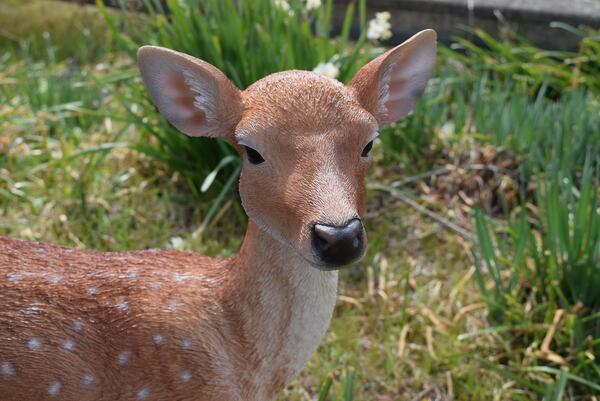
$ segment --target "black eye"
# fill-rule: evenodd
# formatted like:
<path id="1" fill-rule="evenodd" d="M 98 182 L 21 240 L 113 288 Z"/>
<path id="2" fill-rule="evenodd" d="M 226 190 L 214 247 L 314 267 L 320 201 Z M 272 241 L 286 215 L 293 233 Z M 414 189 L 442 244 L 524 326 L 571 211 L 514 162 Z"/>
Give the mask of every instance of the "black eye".
<path id="1" fill-rule="evenodd" d="M 370 141 L 365 147 L 362 152 L 361 156 L 364 157 L 368 157 L 373 145 L 373 141 Z"/>
<path id="2" fill-rule="evenodd" d="M 260 164 L 265 161 L 263 157 L 261 156 L 259 152 L 247 146 L 244 146 L 248 160 L 251 164 Z"/>

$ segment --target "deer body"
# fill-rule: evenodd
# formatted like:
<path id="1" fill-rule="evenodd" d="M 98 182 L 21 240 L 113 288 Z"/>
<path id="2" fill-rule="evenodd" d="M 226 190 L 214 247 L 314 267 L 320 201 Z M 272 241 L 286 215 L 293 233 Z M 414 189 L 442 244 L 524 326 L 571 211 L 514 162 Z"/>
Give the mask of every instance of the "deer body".
<path id="1" fill-rule="evenodd" d="M 0 239 L 0 302 L 4 306 L 0 313 L 0 364 L 0 400 L 5 401 L 42 400 L 55 398 L 62 400 L 194 400 L 255 401 L 268 400 L 298 372 L 315 350 L 329 323 L 336 297 L 337 272 L 322 272 L 307 268 L 307 263 L 260 233 L 244 242 L 240 255 L 248 254 L 253 257 L 227 260 L 212 259 L 189 252 L 156 250 L 118 253 L 103 253 L 74 250 L 18 240 Z"/>
<path id="2" fill-rule="evenodd" d="M 316 349 L 329 324 L 336 300 L 338 268 L 359 259 L 365 253 L 366 237 L 360 217 L 364 210 L 365 174 L 370 162 L 369 152 L 379 126 L 396 120 L 409 113 L 431 75 L 435 58 L 435 32 L 424 31 L 363 67 L 348 86 L 311 72 L 291 71 L 270 75 L 241 92 L 213 65 L 164 48 L 143 47 L 138 54 L 142 77 L 159 111 L 175 126 L 190 136 L 219 136 L 230 142 L 245 160 L 239 189 L 243 207 L 250 218 L 243 245 L 235 257 L 226 261 L 174 250 L 151 250 L 104 254 L 0 237 L 0 401 L 151 401 L 269 401 L 298 373 Z"/>

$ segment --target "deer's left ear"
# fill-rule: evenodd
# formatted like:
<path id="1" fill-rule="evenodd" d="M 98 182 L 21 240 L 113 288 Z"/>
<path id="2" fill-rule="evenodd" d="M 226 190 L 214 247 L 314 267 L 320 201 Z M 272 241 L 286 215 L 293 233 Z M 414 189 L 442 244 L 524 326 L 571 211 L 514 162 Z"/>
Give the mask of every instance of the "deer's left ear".
<path id="1" fill-rule="evenodd" d="M 436 32 L 432 30 L 425 30 L 418 33 L 400 45 L 383 54 L 361 68 L 348 85 L 362 106 L 369 112 L 374 115 L 380 125 L 391 123 L 396 121 L 408 114 L 424 91 L 428 81 L 432 75 L 436 58 Z"/>
<path id="2" fill-rule="evenodd" d="M 145 46 L 138 50 L 138 62 L 142 77 L 153 101 L 163 116 L 177 128 L 184 133 L 190 136 L 226 137 L 232 135 L 234 129 L 241 118 L 243 111 L 243 105 L 240 92 L 228 78 L 219 69 L 208 63 L 185 54 L 161 47 Z"/>

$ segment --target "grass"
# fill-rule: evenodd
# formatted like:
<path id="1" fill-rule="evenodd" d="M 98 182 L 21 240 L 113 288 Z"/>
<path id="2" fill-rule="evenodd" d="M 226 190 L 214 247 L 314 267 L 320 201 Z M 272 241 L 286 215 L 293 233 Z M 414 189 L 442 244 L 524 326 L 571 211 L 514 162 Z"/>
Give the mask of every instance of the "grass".
<path id="1" fill-rule="evenodd" d="M 58 62 L 70 58 L 79 63 L 94 62 L 112 50 L 111 46 L 106 37 L 106 27 L 97 8 L 86 6 L 74 7 L 70 4 L 56 1 L 44 0 L 3 0 L 0 4 L 0 46 L 4 49 L 9 49 L 13 51 L 25 50 L 36 60 L 47 58 L 49 51 Z M 78 36 L 75 41 L 74 35 Z"/>
<path id="2" fill-rule="evenodd" d="M 560 30 L 563 35 L 573 35 L 579 38 L 580 42 L 578 50 L 574 52 L 541 50 L 522 38 L 514 35 L 510 30 L 501 38 L 495 38 L 480 29 L 474 29 L 471 34 L 483 45 L 476 45 L 472 42 L 463 38 L 456 38 L 456 42 L 449 48 L 442 48 L 441 53 L 466 65 L 473 74 L 471 79 L 483 72 L 501 81 L 505 80 L 518 85 L 521 90 L 534 94 L 542 87 L 548 87 L 548 95 L 555 98 L 574 90 L 583 89 L 589 90 L 596 94 L 600 94 L 600 83 L 597 78 L 600 73 L 600 33 L 590 28 L 576 28 L 556 21 L 547 29 Z"/>
<path id="3" fill-rule="evenodd" d="M 557 162 L 561 171 L 580 171 L 587 154 L 591 155 L 594 166 L 600 163 L 600 103 L 597 96 L 584 90 L 575 90 L 565 94 L 558 101 L 546 97 L 547 85 L 542 86 L 533 98 L 527 93 L 518 89 L 518 84 L 487 77 L 483 72 L 480 81 L 472 83 L 467 75 L 471 73 L 464 65 L 442 68 L 432 81 L 423 101 L 417 104 L 415 112 L 394 126 L 384 129 L 381 138 L 386 160 L 390 163 L 405 163 L 419 171 L 431 166 L 431 161 L 443 148 L 460 147 L 469 147 L 475 143 L 488 143 L 522 156 L 525 161 L 522 167 L 526 176 L 532 175 L 535 170 L 545 170 L 548 159 Z"/>
<path id="4" fill-rule="evenodd" d="M 487 39 L 487 51 L 460 40 L 459 45 L 470 49 L 466 54 L 444 49 L 436 78 L 410 118 L 385 130 L 373 151 L 376 165 L 370 172 L 366 222 L 370 242 L 369 253 L 362 263 L 343 271 L 338 306 L 324 342 L 297 380 L 280 395 L 278 401 L 349 400 L 596 400 L 594 383 L 598 383 L 599 309 L 596 290 L 598 251 L 598 188 L 600 125 L 595 56 L 598 40 L 595 32 L 585 31 L 578 53 L 546 53 L 521 42 Z M 147 17 L 39 0 L 0 6 L 3 37 L 0 54 L 0 234 L 106 251 L 171 246 L 226 257 L 236 252 L 242 237 L 245 218 L 234 191 L 238 165 L 222 142 L 185 139 L 158 116 L 141 85 L 132 56 L 140 39 L 195 54 L 220 66 L 241 88 L 269 72 L 289 68 L 313 68 L 318 62 L 336 61 L 343 80 L 378 51 L 377 44 L 330 38 L 328 7 L 309 13 L 297 1 L 293 17 L 279 9 L 264 9 L 266 2 L 244 2 L 236 16 L 231 13 L 234 2 L 208 1 L 193 9 L 194 2 L 169 2 L 174 12 L 170 20 L 152 3 Z M 477 235 L 476 243 L 448 231 L 444 222 L 423 217 L 399 198 L 375 189 L 389 187 L 391 182 L 406 182 L 394 189 L 430 209 L 434 216 L 457 217 L 452 204 L 432 201 L 431 170 L 455 157 L 490 148 L 511 154 L 518 175 L 516 204 L 491 218 L 480 212 L 462 228 Z M 85 25 L 93 34 L 88 37 L 71 16 L 89 15 L 95 22 Z M 348 9 L 348 15 L 363 16 L 361 1 Z M 510 185 L 500 175 L 499 194 Z M 30 16 L 27 28 L 20 28 L 25 16 Z"/>
<path id="5" fill-rule="evenodd" d="M 600 382 L 600 370 L 593 357 L 600 352 L 600 314 L 600 298 L 597 289 L 600 284 L 600 212 L 590 159 L 584 165 L 580 185 L 574 184 L 574 177 L 562 176 L 559 169 L 549 173 L 538 187 L 536 205 L 540 209 L 529 217 L 525 208 L 518 218 L 510 219 L 505 232 L 491 233 L 483 215 L 478 214 L 476 218 L 480 255 L 477 259 L 477 277 L 483 297 L 490 310 L 491 321 L 499 325 L 520 326 L 540 324 L 548 328 L 541 344 L 539 335 L 525 333 L 515 342 L 512 359 L 522 361 L 532 357 L 535 365 L 540 361 L 553 367 L 568 369 L 573 375 L 563 380 L 584 387 L 581 391 L 600 394 L 600 386 L 593 384 Z M 483 277 L 489 274 L 494 278 L 491 287 Z M 530 382 L 530 388 L 540 387 Z M 555 370 L 559 374 L 564 370 Z"/>

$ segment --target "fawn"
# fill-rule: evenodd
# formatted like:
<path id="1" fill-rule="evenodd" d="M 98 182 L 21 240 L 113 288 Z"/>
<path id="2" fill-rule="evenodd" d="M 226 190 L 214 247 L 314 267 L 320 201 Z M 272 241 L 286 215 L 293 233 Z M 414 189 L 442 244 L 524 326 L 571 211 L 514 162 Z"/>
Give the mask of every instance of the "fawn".
<path id="1" fill-rule="evenodd" d="M 153 101 L 163 116 L 186 135 L 226 138 L 238 151 L 244 162 L 239 193 L 250 223 L 239 253 L 230 260 L 217 259 L 171 249 L 108 253 L 72 249 L 0 237 L 0 401 L 62 400 L 67 401 L 269 401 L 297 374 L 315 351 L 330 322 L 336 300 L 338 268 L 358 260 L 365 252 L 367 239 L 360 217 L 364 210 L 365 174 L 370 163 L 369 153 L 379 126 L 398 120 L 410 112 L 432 74 L 436 55 L 436 33 L 427 29 L 363 66 L 347 86 L 314 72 L 286 71 L 265 77 L 241 92 L 219 70 L 206 62 L 165 48 L 146 46 L 138 50 L 140 73 Z"/>

